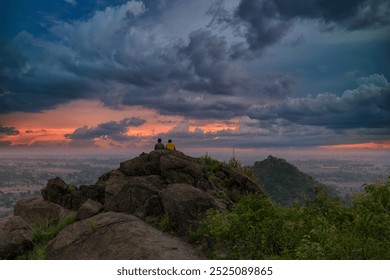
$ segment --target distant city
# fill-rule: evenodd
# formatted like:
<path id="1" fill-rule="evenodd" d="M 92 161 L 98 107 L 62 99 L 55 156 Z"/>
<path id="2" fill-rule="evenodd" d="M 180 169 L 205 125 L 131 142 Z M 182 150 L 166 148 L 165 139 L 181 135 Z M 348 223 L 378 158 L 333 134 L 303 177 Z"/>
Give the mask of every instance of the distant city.
<path id="1" fill-rule="evenodd" d="M 83 185 L 90 185 L 95 184 L 101 174 L 119 167 L 119 163 L 130 158 L 123 156 L 96 155 L 80 156 L 35 156 L 31 157 L 4 157 L 0 159 L 0 217 L 5 217 L 13 214 L 13 207 L 18 200 L 38 195 L 49 179 L 56 177 L 61 177 L 66 183 L 78 186 Z M 388 176 L 390 176 L 390 158 L 388 154 L 384 156 L 332 158 L 333 157 L 311 157 L 307 156 L 300 159 L 287 157 L 286 160 L 297 167 L 301 171 L 311 176 L 318 181 L 326 185 L 334 187 L 342 197 L 350 197 L 352 193 L 362 191 L 362 185 L 386 181 Z M 258 162 L 265 158 L 258 158 Z"/>
<path id="2" fill-rule="evenodd" d="M 118 168 L 121 161 L 125 160 L 125 158 L 117 158 L 113 159 L 98 157 L 65 157 L 61 155 L 60 157 L 30 157 L 32 158 L 10 157 L 0 159 L 0 217 L 8 216 L 13 214 L 13 206 L 18 200 L 29 197 L 39 195 L 41 190 L 46 184 L 49 179 L 59 176 L 68 184 L 72 184 L 77 186 L 84 185 L 92 185 L 98 180 L 99 176 L 108 171 Z"/>

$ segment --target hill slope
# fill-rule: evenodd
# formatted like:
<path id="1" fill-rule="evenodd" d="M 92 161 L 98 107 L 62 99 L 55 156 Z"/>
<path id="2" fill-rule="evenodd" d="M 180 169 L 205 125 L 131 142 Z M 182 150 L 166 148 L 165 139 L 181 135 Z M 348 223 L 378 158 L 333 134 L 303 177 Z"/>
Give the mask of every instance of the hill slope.
<path id="1" fill-rule="evenodd" d="M 315 196 L 316 191 L 326 189 L 326 186 L 320 183 L 308 175 L 300 171 L 293 165 L 287 162 L 286 160 L 277 158 L 270 155 L 268 158 L 262 161 L 256 161 L 252 167 L 250 167 L 262 185 L 264 190 L 274 201 L 284 205 L 291 205 L 294 201 L 301 202 L 306 198 L 313 199 Z"/>

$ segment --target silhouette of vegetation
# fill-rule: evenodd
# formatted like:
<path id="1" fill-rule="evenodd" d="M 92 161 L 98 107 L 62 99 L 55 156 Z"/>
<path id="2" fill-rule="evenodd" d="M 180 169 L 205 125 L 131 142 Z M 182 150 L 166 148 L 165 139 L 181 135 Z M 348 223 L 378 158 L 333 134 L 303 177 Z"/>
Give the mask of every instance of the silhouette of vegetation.
<path id="1" fill-rule="evenodd" d="M 307 201 L 306 205 L 296 205 L 289 207 L 283 207 L 275 203 L 271 199 L 253 194 L 244 197 L 230 210 L 221 211 L 211 210 L 198 231 L 195 235 L 196 240 L 205 242 L 208 246 L 208 257 L 216 259 L 355 259 L 390 259 L 390 175 L 387 182 L 365 186 L 365 193 L 356 194 L 351 205 L 346 205 L 338 199 L 328 197 L 322 192 L 318 192 L 315 199 Z"/>

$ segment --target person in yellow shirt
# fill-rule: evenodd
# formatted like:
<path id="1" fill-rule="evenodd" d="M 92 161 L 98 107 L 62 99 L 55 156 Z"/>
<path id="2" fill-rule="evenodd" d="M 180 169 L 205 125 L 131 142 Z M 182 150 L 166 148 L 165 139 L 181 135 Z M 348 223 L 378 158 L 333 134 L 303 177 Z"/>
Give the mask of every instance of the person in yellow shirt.
<path id="1" fill-rule="evenodd" d="M 167 144 L 166 145 L 166 149 L 169 150 L 173 151 L 177 149 L 176 148 L 174 144 L 171 139 L 169 139 Z"/>

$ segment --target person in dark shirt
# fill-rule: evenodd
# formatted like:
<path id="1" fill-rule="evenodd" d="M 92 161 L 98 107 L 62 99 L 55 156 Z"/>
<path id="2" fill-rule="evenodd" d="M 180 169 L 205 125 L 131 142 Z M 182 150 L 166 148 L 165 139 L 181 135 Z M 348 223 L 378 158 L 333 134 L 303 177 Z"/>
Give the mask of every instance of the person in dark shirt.
<path id="1" fill-rule="evenodd" d="M 163 145 L 162 140 L 163 139 L 159 138 L 157 143 L 155 145 L 154 149 L 157 150 L 164 150 L 165 148 L 164 143 Z"/>

